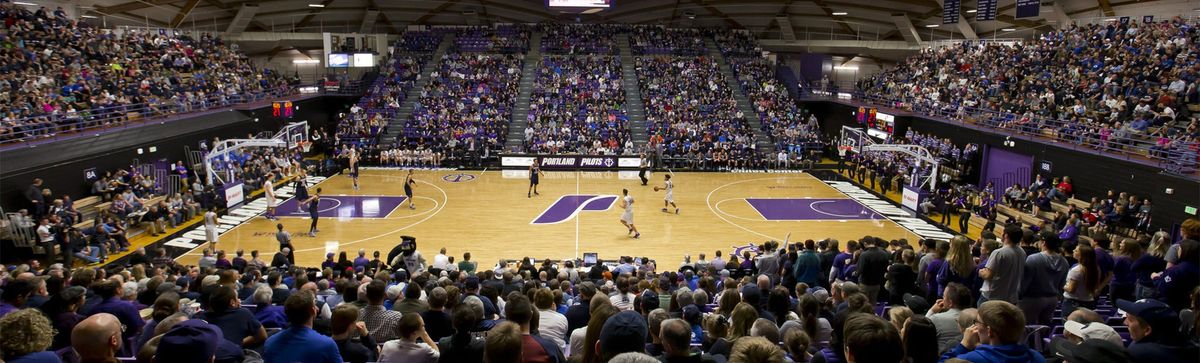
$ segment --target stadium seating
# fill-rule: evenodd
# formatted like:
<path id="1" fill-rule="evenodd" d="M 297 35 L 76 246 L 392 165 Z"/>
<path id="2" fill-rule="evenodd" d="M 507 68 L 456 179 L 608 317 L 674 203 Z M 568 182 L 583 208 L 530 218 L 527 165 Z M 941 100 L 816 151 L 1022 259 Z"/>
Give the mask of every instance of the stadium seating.
<path id="1" fill-rule="evenodd" d="M 969 118 L 980 124 L 1092 147 L 1103 150 L 1130 152 L 1153 158 L 1175 160 L 1194 170 L 1200 145 L 1194 126 L 1186 121 L 1191 108 L 1200 103 L 1200 83 L 1186 65 L 1195 63 L 1195 39 L 1198 33 L 1195 20 L 1176 19 L 1147 24 L 1137 22 L 1075 25 L 1061 31 L 1048 33 L 1036 39 L 1012 44 L 985 42 L 964 42 L 957 45 L 925 49 L 894 67 L 860 82 L 857 86 L 867 99 L 952 119 Z"/>
<path id="2" fill-rule="evenodd" d="M 619 58 L 604 56 L 589 56 L 555 57 L 547 56 L 542 60 L 532 95 L 525 138 L 526 153 L 539 153 L 620 154 L 632 145 L 625 110 L 624 93 L 621 87 L 621 72 Z"/>
<path id="3" fill-rule="evenodd" d="M 0 17 L 10 19 L 6 42 L 24 46 L 5 48 L 0 74 L 2 91 L 0 111 L 0 143 L 26 140 L 89 128 L 105 127 L 148 117 L 183 113 L 236 103 L 258 100 L 272 93 L 277 94 L 287 86 L 281 74 L 254 66 L 247 57 L 211 34 L 186 35 L 178 33 L 131 29 L 113 32 L 60 16 L 43 13 L 39 15 L 19 5 L 7 2 L 0 5 Z"/>
<path id="4" fill-rule="evenodd" d="M 422 143 L 448 146 L 451 150 L 458 144 L 466 144 L 470 138 L 480 145 L 495 147 L 503 144 L 511 114 L 511 108 L 517 95 L 517 85 L 524 56 L 516 55 L 474 53 L 452 53 L 443 56 L 425 88 L 421 92 L 421 97 L 411 119 L 405 125 L 404 136 L 408 145 L 415 146 Z"/>
<path id="5" fill-rule="evenodd" d="M 723 82 L 715 61 L 705 57 L 672 56 L 637 57 L 639 87 L 646 108 L 648 132 L 654 140 L 661 136 L 665 154 L 680 165 L 707 169 L 748 166 L 757 161 L 757 154 L 754 150 L 755 136 L 736 105 L 730 90 Z"/>

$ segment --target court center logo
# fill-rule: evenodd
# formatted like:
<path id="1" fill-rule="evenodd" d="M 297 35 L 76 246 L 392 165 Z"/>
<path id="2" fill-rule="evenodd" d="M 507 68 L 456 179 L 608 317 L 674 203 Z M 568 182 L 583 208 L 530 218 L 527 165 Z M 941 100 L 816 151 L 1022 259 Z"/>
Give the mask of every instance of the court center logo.
<path id="1" fill-rule="evenodd" d="M 451 182 L 455 183 L 462 182 L 467 182 L 475 180 L 476 176 L 472 174 L 460 173 L 456 173 L 454 174 L 448 174 L 443 176 L 442 179 L 447 182 Z"/>
<path id="2" fill-rule="evenodd" d="M 558 224 L 572 219 L 582 211 L 605 211 L 611 208 L 612 204 L 619 198 L 615 195 L 586 195 L 571 194 L 562 196 L 547 208 L 536 218 L 530 224 Z"/>

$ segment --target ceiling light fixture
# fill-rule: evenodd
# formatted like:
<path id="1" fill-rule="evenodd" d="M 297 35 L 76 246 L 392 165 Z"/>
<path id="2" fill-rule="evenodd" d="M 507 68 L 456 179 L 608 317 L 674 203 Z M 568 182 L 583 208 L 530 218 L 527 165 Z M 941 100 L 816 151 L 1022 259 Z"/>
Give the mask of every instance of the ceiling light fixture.
<path id="1" fill-rule="evenodd" d="M 308 4 L 308 7 L 319 8 L 323 8 L 326 6 L 323 4 Z"/>
<path id="2" fill-rule="evenodd" d="M 31 6 L 37 6 L 37 4 L 26 2 L 14 2 L 12 3 L 18 5 Z"/>
<path id="3" fill-rule="evenodd" d="M 978 10 L 974 9 L 970 9 L 965 12 L 967 13 L 977 13 Z"/>
<path id="4" fill-rule="evenodd" d="M 296 59 L 291 62 L 294 64 L 300 65 L 307 64 L 319 64 L 321 60 L 313 59 Z"/>
<path id="5" fill-rule="evenodd" d="M 939 24 L 929 24 L 924 26 L 927 28 L 936 28 L 940 26 Z"/>
<path id="6" fill-rule="evenodd" d="M 1118 20 L 1115 18 L 1108 18 L 1104 20 L 1107 22 L 1114 22 Z"/>
<path id="7" fill-rule="evenodd" d="M 1003 28 L 1002 31 L 1007 32 L 1012 32 L 1017 30 L 1014 28 Z"/>
<path id="8" fill-rule="evenodd" d="M 81 18 L 94 19 L 98 18 L 97 16 L 89 15 L 81 15 Z"/>
<path id="9" fill-rule="evenodd" d="M 833 68 L 836 70 L 851 70 L 855 71 L 859 69 L 858 68 L 857 66 L 834 66 Z"/>
<path id="10" fill-rule="evenodd" d="M 846 12 L 833 12 L 832 15 L 837 16 L 844 16 L 849 14 Z"/>

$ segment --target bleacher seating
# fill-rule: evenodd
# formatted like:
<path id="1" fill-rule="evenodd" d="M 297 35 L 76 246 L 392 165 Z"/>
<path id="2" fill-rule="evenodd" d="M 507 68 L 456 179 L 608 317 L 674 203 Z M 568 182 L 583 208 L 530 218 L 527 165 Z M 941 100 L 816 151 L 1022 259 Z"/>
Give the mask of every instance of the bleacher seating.
<path id="1" fill-rule="evenodd" d="M 543 153 L 620 154 L 632 145 L 625 106 L 624 93 L 621 87 L 621 70 L 619 58 L 604 56 L 546 56 L 541 62 L 531 97 L 527 128 L 525 132 L 526 153 Z"/>

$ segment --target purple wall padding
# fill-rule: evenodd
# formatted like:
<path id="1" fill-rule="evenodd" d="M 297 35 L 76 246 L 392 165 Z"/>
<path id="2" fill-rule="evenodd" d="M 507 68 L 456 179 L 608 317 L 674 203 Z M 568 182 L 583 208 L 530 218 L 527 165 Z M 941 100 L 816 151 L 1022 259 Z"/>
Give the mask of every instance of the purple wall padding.
<path id="1" fill-rule="evenodd" d="M 989 182 L 994 182 L 996 197 L 1013 184 L 1019 184 L 1027 187 L 1031 181 L 1033 157 L 1029 155 L 1021 154 L 998 147 L 988 145 L 984 148 L 981 179 L 979 185 L 981 189 Z"/>

